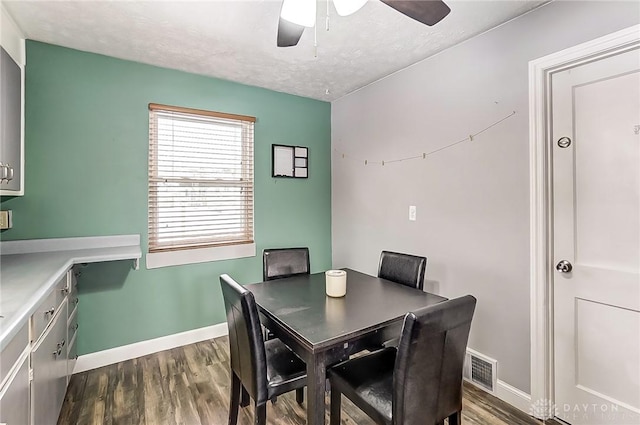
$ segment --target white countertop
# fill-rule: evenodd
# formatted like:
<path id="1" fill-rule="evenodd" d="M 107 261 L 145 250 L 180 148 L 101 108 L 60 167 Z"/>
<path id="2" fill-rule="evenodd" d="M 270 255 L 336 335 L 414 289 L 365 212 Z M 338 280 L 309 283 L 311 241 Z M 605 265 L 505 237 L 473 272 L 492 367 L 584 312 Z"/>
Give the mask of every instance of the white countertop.
<path id="1" fill-rule="evenodd" d="M 138 260 L 141 256 L 140 239 L 139 235 L 126 235 L 122 236 L 32 240 L 24 241 L 0 242 L 0 317 L 0 350 L 4 348 L 15 334 L 19 331 L 56 283 L 74 264 L 122 260 Z"/>

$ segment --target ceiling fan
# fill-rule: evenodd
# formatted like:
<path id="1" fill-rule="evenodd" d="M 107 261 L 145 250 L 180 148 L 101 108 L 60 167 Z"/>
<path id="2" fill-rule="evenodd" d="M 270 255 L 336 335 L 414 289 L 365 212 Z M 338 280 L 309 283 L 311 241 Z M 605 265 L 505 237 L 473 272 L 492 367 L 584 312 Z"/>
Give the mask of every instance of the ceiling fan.
<path id="1" fill-rule="evenodd" d="M 288 47 L 297 45 L 305 28 L 316 26 L 316 0 L 283 0 L 278 28 L 277 47 Z M 379 0 L 405 15 L 421 23 L 431 26 L 436 24 L 449 14 L 450 9 L 442 0 Z M 352 14 L 364 6 L 367 0 L 332 0 L 339 16 L 346 16 Z"/>

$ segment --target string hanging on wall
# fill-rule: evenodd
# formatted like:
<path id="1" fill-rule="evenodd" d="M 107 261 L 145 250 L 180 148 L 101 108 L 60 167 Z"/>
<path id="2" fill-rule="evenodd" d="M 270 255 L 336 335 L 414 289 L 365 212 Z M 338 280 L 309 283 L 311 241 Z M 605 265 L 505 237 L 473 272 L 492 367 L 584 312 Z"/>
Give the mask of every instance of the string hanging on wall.
<path id="1" fill-rule="evenodd" d="M 451 143 L 444 146 L 428 152 L 424 152 L 419 155 L 408 157 L 388 160 L 374 161 L 366 159 L 361 159 L 352 157 L 344 153 L 334 149 L 336 153 L 340 154 L 342 159 L 350 160 L 362 163 L 365 165 L 379 165 L 383 166 L 387 164 L 419 159 L 426 159 L 428 156 L 452 147 L 467 141 L 472 141 L 479 135 L 498 125 L 516 114 L 515 109 L 512 113 L 486 127 L 481 130 L 469 135 L 465 138 Z"/>

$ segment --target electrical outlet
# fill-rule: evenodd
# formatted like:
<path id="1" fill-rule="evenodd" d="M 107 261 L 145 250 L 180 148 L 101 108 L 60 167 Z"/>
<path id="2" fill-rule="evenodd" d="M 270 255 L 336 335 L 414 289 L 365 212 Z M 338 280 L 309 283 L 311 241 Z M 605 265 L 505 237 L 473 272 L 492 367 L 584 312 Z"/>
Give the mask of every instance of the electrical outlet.
<path id="1" fill-rule="evenodd" d="M 0 230 L 4 230 L 8 229 L 12 227 L 12 213 L 11 209 L 6 211 L 0 211 Z"/>
<path id="2" fill-rule="evenodd" d="M 412 221 L 416 221 L 416 217 L 417 211 L 416 206 L 409 206 L 409 220 Z"/>

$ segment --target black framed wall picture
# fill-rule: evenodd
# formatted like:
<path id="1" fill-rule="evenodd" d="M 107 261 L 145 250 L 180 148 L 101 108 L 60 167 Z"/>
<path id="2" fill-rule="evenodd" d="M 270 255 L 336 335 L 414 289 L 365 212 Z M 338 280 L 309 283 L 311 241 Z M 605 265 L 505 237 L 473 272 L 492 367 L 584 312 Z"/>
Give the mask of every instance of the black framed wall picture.
<path id="1" fill-rule="evenodd" d="M 299 178 L 308 178 L 308 158 L 309 151 L 307 147 L 287 145 L 272 144 L 272 177 Z"/>

